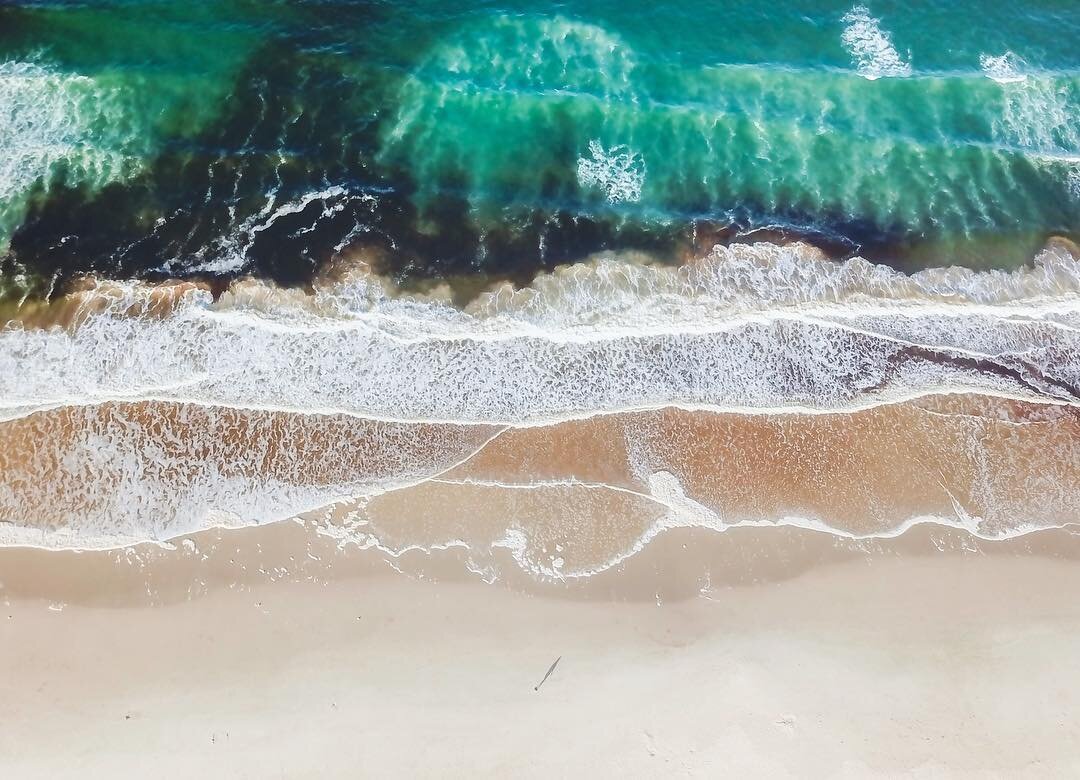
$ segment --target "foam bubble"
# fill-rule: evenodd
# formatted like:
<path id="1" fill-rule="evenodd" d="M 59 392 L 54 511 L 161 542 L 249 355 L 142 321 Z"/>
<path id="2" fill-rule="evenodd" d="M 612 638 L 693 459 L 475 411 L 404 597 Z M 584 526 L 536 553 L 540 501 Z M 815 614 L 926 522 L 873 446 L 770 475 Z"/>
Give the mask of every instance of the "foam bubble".
<path id="1" fill-rule="evenodd" d="M 841 21 L 847 25 L 841 36 L 842 42 L 851 55 L 860 75 L 870 80 L 886 77 L 902 77 L 911 75 L 912 68 L 909 62 L 903 59 L 892 43 L 891 36 L 880 27 L 880 20 L 872 16 L 867 6 L 857 5 L 842 17 Z"/>
<path id="2" fill-rule="evenodd" d="M 642 157 L 625 146 L 616 146 L 606 150 L 597 140 L 589 141 L 590 158 L 581 157 L 577 161 L 577 179 L 583 187 L 600 189 L 605 195 L 609 203 L 634 202 L 640 201 L 645 178 L 645 165 Z"/>
<path id="3" fill-rule="evenodd" d="M 996 57 L 984 54 L 980 55 L 980 66 L 987 77 L 999 83 L 1013 83 L 1026 80 L 1027 76 L 1023 71 L 1027 65 L 1022 58 L 1010 51 Z"/>

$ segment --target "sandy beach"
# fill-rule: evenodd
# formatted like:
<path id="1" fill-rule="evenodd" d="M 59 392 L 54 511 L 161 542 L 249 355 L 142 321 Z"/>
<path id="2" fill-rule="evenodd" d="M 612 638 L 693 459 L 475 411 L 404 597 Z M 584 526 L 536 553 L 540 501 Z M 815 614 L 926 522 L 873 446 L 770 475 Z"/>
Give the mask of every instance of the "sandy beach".
<path id="1" fill-rule="evenodd" d="M 475 778 L 1080 778 L 1080 54 L 1080 0 L 929 2 L 503 0 L 499 1 L 0 0 L 0 780 Z"/>
<path id="2" fill-rule="evenodd" d="M 675 532 L 636 557 L 630 566 L 577 587 L 490 585 L 464 575 L 452 552 L 425 555 L 424 576 L 397 573 L 374 551 L 309 549 L 308 565 L 281 579 L 243 575 L 245 560 L 226 566 L 231 547 L 285 551 L 306 529 L 292 523 L 201 538 L 200 570 L 183 563 L 187 548 L 109 554 L 3 549 L 0 571 L 6 571 L 0 639 L 0 749 L 11 777 L 161 776 L 306 777 L 349 776 L 742 776 L 746 777 L 989 776 L 1059 777 L 1080 770 L 1076 711 L 1080 703 L 1080 575 L 1073 538 L 1064 532 L 931 554 L 934 534 L 913 532 L 890 548 L 846 551 L 808 531 L 794 532 L 775 550 L 784 531 L 751 531 L 730 542 L 712 533 L 712 544 L 737 544 L 749 560 L 771 560 L 743 585 L 702 585 L 695 594 L 643 596 L 658 574 L 709 540 Z M 203 577 L 200 595 L 184 596 L 193 576 Z M 701 555 L 717 564 L 716 546 Z"/>

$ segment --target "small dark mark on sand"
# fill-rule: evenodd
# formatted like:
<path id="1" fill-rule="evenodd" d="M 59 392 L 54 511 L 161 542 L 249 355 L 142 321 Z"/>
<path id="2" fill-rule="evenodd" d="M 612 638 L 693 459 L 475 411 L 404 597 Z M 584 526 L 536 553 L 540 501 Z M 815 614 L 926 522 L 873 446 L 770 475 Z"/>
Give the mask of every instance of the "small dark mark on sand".
<path id="1" fill-rule="evenodd" d="M 534 687 L 534 691 L 538 691 L 539 689 L 544 683 L 552 673 L 558 664 L 561 659 L 560 655 L 552 664 L 549 668 L 540 682 Z"/>

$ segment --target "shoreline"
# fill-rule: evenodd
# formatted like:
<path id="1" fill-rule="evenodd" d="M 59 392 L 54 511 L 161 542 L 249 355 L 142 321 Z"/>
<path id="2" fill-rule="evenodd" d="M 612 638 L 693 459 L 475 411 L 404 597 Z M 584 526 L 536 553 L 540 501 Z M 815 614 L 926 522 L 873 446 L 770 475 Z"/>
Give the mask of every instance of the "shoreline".
<path id="1" fill-rule="evenodd" d="M 931 524 L 915 526 L 896 537 L 860 540 L 842 538 L 826 532 L 793 526 L 737 527 L 720 532 L 708 528 L 676 527 L 662 532 L 632 556 L 586 577 L 544 577 L 521 567 L 508 548 L 493 549 L 478 560 L 465 545 L 451 544 L 389 552 L 349 529 L 325 524 L 321 516 L 239 529 L 213 529 L 175 539 L 167 545 L 144 543 L 108 550 L 62 550 L 17 546 L 0 548 L 0 596 L 8 599 L 87 608 L 145 609 L 197 601 L 232 592 L 251 592 L 263 588 L 360 583 L 384 579 L 440 585 L 477 586 L 503 593 L 568 602 L 611 601 L 659 605 L 688 603 L 731 588 L 778 585 L 832 567 L 862 564 L 870 568 L 898 561 L 951 561 L 961 565 L 970 558 L 1011 560 L 1028 558 L 1050 564 L 1080 562 L 1080 527 L 1046 529 L 1003 540 L 982 540 L 961 529 Z"/>
<path id="2" fill-rule="evenodd" d="M 285 415 L 176 404 L 113 404 L 36 414 L 0 425 L 0 542 L 69 548 L 119 546 L 142 540 L 159 544 L 210 527 L 254 527 L 301 517 L 315 521 L 325 534 L 345 534 L 390 554 L 459 545 L 481 562 L 503 548 L 513 553 L 520 567 L 542 577 L 572 578 L 615 567 L 667 528 L 698 527 L 727 532 L 742 527 L 804 527 L 855 540 L 891 538 L 924 523 L 961 528 L 982 539 L 1001 539 L 1080 522 L 1080 473 L 1075 468 L 1080 420 L 1073 408 L 971 395 L 942 395 L 850 413 L 827 415 L 716 414 L 675 409 L 606 415 L 541 427 L 387 424 L 341 416 Z"/>

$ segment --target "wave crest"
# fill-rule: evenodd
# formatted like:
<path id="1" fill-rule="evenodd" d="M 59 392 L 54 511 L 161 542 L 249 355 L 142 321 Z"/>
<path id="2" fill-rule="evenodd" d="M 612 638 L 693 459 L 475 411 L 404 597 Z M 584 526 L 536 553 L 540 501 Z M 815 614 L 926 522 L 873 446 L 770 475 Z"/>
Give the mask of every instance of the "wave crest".
<path id="1" fill-rule="evenodd" d="M 85 184 L 95 188 L 131 175 L 139 168 L 146 140 L 121 89 L 102 85 L 88 76 L 61 73 L 32 61 L 0 61 L 0 238 L 0 251 L 24 213 L 26 195 L 37 183 L 48 187 L 57 176 L 69 184 Z"/>
<path id="2" fill-rule="evenodd" d="M 390 420 L 533 424 L 620 410 L 673 405 L 716 409 L 843 410 L 931 393 L 967 390 L 1075 405 L 1080 395 L 1080 263 L 1059 244 L 1041 254 L 1034 267 L 1009 273 L 938 269 L 907 276 L 857 259 L 835 265 L 806 245 L 754 244 L 718 248 L 700 261 L 681 267 L 636 265 L 608 256 L 546 276 L 522 291 L 505 286 L 481 295 L 462 311 L 439 299 L 395 295 L 393 286 L 361 269 L 320 284 L 314 296 L 254 282 L 239 283 L 215 300 L 203 289 L 183 288 L 165 317 L 155 312 L 146 286 L 111 285 L 112 294 L 82 293 L 92 309 L 71 329 L 10 328 L 0 333 L 0 416 L 11 417 L 58 405 L 160 399 L 230 407 L 347 414 Z"/>
<path id="3" fill-rule="evenodd" d="M 912 74 L 911 64 L 901 56 L 893 44 L 890 34 L 881 28 L 879 19 L 873 17 L 866 6 L 857 5 L 842 17 L 841 21 L 847 25 L 843 31 L 841 39 L 845 47 L 850 53 L 860 75 L 870 80 L 886 77 L 904 77 Z"/>

